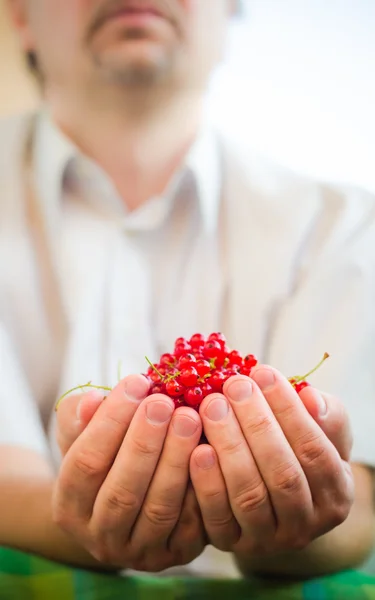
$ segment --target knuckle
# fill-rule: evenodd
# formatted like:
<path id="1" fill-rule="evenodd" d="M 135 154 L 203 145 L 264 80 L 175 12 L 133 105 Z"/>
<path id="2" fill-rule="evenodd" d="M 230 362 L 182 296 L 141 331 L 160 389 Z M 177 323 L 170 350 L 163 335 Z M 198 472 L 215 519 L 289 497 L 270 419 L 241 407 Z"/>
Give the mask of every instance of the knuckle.
<path id="1" fill-rule="evenodd" d="M 140 501 L 136 494 L 123 486 L 118 485 L 115 487 L 111 487 L 107 492 L 104 502 L 104 510 L 111 515 L 121 516 L 128 512 L 133 514 L 140 506 Z"/>
<path id="2" fill-rule="evenodd" d="M 243 439 L 240 438 L 236 440 L 231 439 L 227 439 L 222 443 L 221 448 L 222 452 L 228 455 L 234 455 L 241 451 L 243 447 L 244 443 Z"/>
<path id="3" fill-rule="evenodd" d="M 106 457 L 101 453 L 94 449 L 81 449 L 76 455 L 74 459 L 74 466 L 78 473 L 82 475 L 86 478 L 92 477 L 102 472 L 106 469 L 107 465 Z"/>
<path id="4" fill-rule="evenodd" d="M 240 512 L 247 514 L 254 512 L 263 507 L 268 501 L 268 493 L 263 481 L 258 481 L 253 485 L 241 492 L 235 497 L 234 502 Z"/>
<path id="5" fill-rule="evenodd" d="M 297 465 L 294 461 L 293 463 L 285 463 L 276 468 L 273 475 L 274 479 L 274 485 L 275 489 L 284 492 L 291 494 L 298 492 L 301 488 L 302 484 L 302 478 L 300 470 Z"/>
<path id="6" fill-rule="evenodd" d="M 161 448 L 152 443 L 147 439 L 143 438 L 135 437 L 132 440 L 133 450 L 136 455 L 146 459 L 153 458 L 159 455 Z"/>
<path id="7" fill-rule="evenodd" d="M 332 528 L 336 527 L 340 525 L 346 520 L 349 515 L 351 507 L 351 501 L 347 498 L 346 498 L 335 504 L 331 510 L 328 526 Z"/>
<path id="8" fill-rule="evenodd" d="M 274 421 L 272 416 L 266 415 L 258 415 L 257 417 L 249 421 L 246 428 L 250 435 L 254 437 L 258 437 L 263 436 L 270 433 L 274 426 Z"/>
<path id="9" fill-rule="evenodd" d="M 160 527 L 173 527 L 176 522 L 178 518 L 178 512 L 176 509 L 176 507 L 170 504 L 165 504 L 153 502 L 150 501 L 145 504 L 144 509 L 144 514 L 147 519 L 153 526 Z"/>
<path id="10" fill-rule="evenodd" d="M 299 442 L 298 446 L 297 455 L 301 464 L 305 466 L 313 466 L 317 464 L 321 464 L 325 459 L 327 454 L 327 450 L 326 446 L 323 441 L 322 435 L 308 435 Z"/>

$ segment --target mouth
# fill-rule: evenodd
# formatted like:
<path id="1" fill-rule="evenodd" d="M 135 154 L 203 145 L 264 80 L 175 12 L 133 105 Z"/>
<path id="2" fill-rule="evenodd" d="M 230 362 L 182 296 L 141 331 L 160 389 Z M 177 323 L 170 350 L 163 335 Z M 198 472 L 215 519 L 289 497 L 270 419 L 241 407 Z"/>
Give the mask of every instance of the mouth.
<path id="1" fill-rule="evenodd" d="M 109 21 L 117 20 L 133 26 L 144 24 L 154 19 L 166 19 L 166 15 L 151 2 L 144 2 L 133 0 L 133 2 L 125 2 L 125 1 L 113 3 L 109 10 L 101 15 L 96 24 L 96 29 Z"/>

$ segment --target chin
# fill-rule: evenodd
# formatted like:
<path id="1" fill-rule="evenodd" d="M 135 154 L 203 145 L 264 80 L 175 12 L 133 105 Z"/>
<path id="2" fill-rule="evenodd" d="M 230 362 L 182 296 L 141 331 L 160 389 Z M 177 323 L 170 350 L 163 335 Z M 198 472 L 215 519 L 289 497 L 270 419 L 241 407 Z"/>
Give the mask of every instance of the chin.
<path id="1" fill-rule="evenodd" d="M 154 49 L 149 51 L 131 52 L 127 51 L 109 52 L 95 58 L 95 65 L 100 68 L 101 74 L 108 81 L 117 82 L 128 85 L 149 85 L 166 80 L 173 72 L 172 62 L 167 55 Z"/>

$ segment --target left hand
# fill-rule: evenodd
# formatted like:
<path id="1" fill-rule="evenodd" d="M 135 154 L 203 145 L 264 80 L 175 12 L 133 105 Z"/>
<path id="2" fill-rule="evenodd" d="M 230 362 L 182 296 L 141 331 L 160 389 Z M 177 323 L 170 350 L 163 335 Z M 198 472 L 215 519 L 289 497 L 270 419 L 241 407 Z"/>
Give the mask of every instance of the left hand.
<path id="1" fill-rule="evenodd" d="M 353 502 L 354 488 L 349 462 L 352 441 L 348 419 L 341 404 L 334 398 L 320 393 L 312 387 L 306 388 L 298 395 L 285 377 L 273 368 L 259 365 L 252 373 L 251 379 L 244 376 L 233 377 L 225 384 L 224 395 L 212 394 L 205 399 L 200 408 L 204 431 L 210 444 L 198 446 L 193 452 L 190 463 L 190 474 L 200 507 L 206 531 L 210 542 L 219 549 L 243 555 L 266 554 L 304 548 L 314 539 L 342 523 L 348 515 Z"/>

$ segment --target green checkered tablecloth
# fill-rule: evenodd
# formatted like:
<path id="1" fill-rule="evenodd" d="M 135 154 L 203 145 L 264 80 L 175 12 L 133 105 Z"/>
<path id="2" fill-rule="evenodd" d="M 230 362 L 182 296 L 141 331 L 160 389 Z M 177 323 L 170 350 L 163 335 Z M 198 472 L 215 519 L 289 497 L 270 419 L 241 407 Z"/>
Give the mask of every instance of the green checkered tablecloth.
<path id="1" fill-rule="evenodd" d="M 302 583 L 293 583 L 263 582 L 259 580 L 214 580 L 189 578 L 119 577 L 77 569 L 73 569 L 26 554 L 12 550 L 0 548 L 0 600 L 223 600 L 228 597 L 234 600 L 375 600 L 375 578 L 355 571 L 350 571 Z"/>

